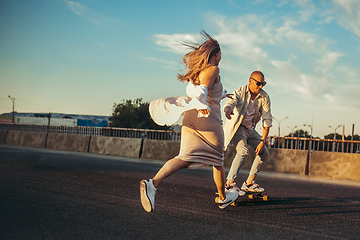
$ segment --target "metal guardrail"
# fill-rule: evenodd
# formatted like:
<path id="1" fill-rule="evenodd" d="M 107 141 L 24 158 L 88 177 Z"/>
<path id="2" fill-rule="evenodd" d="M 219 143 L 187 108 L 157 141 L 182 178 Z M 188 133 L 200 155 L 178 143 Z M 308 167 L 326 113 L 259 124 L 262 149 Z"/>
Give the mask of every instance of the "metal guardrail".
<path id="1" fill-rule="evenodd" d="M 353 153 L 360 153 L 360 141 L 343 140 L 323 139 L 306 138 L 288 137 L 275 137 L 273 138 L 269 138 L 267 144 L 269 148 L 297 149 L 301 150 L 322 151 L 332 152 Z"/>
<path id="2" fill-rule="evenodd" d="M 180 141 L 180 132 L 174 131 L 143 129 L 120 128 L 104 127 L 87 127 L 77 126 L 73 127 L 67 126 L 58 126 L 38 125 L 16 124 L 0 124 L 0 129 L 11 130 L 25 131 L 46 132 L 52 133 L 75 134 L 86 135 L 99 136 L 118 137 L 131 138 L 150 139 L 159 140 Z"/>
<path id="3" fill-rule="evenodd" d="M 31 125 L 23 124 L 14 124 L 0 123 L 0 129 L 26 131 L 30 131 L 56 133 L 74 134 L 98 136 L 119 137 L 129 138 L 152 139 L 157 140 L 180 141 L 181 136 L 181 132 L 177 131 L 154 130 L 148 129 L 115 128 L 109 127 L 87 127 L 77 126 L 73 127 L 67 126 Z M 360 153 L 360 141 L 343 140 L 321 139 L 290 137 L 270 137 L 267 141 L 267 146 L 271 148 L 296 149 L 300 150 L 321 151 L 333 152 L 352 153 Z"/>

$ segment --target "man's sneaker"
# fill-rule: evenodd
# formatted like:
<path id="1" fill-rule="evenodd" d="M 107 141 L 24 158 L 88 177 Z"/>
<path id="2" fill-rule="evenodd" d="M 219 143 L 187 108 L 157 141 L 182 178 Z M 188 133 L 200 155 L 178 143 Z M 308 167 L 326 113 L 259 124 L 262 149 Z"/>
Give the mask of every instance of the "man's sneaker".
<path id="1" fill-rule="evenodd" d="M 220 198 L 218 197 L 215 198 L 215 202 L 219 204 L 219 208 L 223 209 L 227 207 L 236 200 L 239 196 L 237 191 L 231 190 L 225 190 L 226 199 L 224 200 L 220 200 Z"/>
<path id="2" fill-rule="evenodd" d="M 264 192 L 264 188 L 262 188 L 257 184 L 253 181 L 251 184 L 247 185 L 246 182 L 244 182 L 241 188 L 242 191 L 247 192 L 256 193 L 260 193 Z"/>
<path id="3" fill-rule="evenodd" d="M 231 189 L 238 192 L 239 196 L 244 196 L 246 193 L 238 188 L 236 185 L 236 182 L 231 183 L 228 187 L 227 185 L 226 189 L 230 190 Z"/>
<path id="4" fill-rule="evenodd" d="M 140 183 L 140 193 L 141 203 L 145 211 L 150 212 L 152 212 L 154 209 L 154 205 L 156 190 L 158 190 L 154 187 L 152 179 L 148 180 L 142 180 Z"/>

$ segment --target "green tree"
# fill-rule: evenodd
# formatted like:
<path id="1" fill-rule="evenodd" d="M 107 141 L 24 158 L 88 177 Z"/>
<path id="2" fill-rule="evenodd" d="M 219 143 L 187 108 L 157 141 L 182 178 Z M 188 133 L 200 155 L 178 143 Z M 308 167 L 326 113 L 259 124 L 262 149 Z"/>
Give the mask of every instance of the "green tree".
<path id="1" fill-rule="evenodd" d="M 171 130 L 171 127 L 157 125 L 151 118 L 148 109 L 150 104 L 146 102 L 142 102 L 142 98 L 138 98 L 134 100 L 127 100 L 123 99 L 121 103 L 118 104 L 114 103 L 112 111 L 112 115 L 110 118 L 110 122 L 109 126 L 112 127 L 128 128 L 145 129 L 167 130 Z"/>
<path id="2" fill-rule="evenodd" d="M 330 134 L 324 136 L 324 139 L 334 139 L 334 135 L 334 133 L 330 133 Z M 353 141 L 358 141 L 360 140 L 360 136 L 356 134 L 356 135 L 353 136 Z M 335 139 L 340 140 L 342 140 L 342 135 L 341 135 L 337 133 L 336 132 L 336 137 Z M 347 135 L 349 136 L 345 136 L 344 139 L 345 140 L 351 140 L 351 135 Z"/>
<path id="3" fill-rule="evenodd" d="M 324 136 L 324 139 L 334 139 L 334 133 L 330 133 L 330 134 Z M 337 133 L 336 134 L 335 139 L 340 140 L 342 139 L 342 135 L 341 135 Z"/>
<path id="4" fill-rule="evenodd" d="M 309 131 L 305 131 L 301 129 L 296 130 L 293 134 L 293 137 L 308 138 L 312 137 L 311 136 L 308 132 Z M 284 137 L 291 137 L 291 133 L 289 133 L 289 134 Z"/>

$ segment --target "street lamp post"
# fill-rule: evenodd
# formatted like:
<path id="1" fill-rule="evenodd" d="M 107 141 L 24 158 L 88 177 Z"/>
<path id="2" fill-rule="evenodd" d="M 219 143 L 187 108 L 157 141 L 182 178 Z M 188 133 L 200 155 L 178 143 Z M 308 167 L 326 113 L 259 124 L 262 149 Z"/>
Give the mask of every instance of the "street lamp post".
<path id="1" fill-rule="evenodd" d="M 9 94 L 8 97 L 12 100 L 13 104 L 12 109 L 12 123 L 15 123 L 14 113 L 15 99 L 16 98 L 11 98 Z"/>
<path id="2" fill-rule="evenodd" d="M 312 149 L 311 151 L 312 147 L 312 137 L 313 139 L 312 132 L 312 125 L 308 124 L 309 125 L 305 124 L 303 125 L 306 126 L 310 127 L 310 134 L 309 139 L 310 137 L 309 142 L 309 143 L 308 147 L 309 145 L 308 149 L 311 153 Z M 304 133 L 304 134 L 306 138 L 305 131 Z"/>
<path id="3" fill-rule="evenodd" d="M 280 123 L 284 120 L 290 117 L 288 116 L 283 119 L 279 121 L 274 117 L 272 118 L 275 119 L 278 123 L 278 135 L 280 138 Z"/>
<path id="4" fill-rule="evenodd" d="M 334 129 L 334 139 L 333 137 L 334 141 L 336 138 L 336 130 L 343 125 L 339 125 L 335 128 L 334 128 L 330 126 L 328 127 Z M 334 152 L 335 148 L 335 141 L 333 143 L 333 147 L 332 151 Z"/>
<path id="5" fill-rule="evenodd" d="M 292 129 L 291 130 L 291 137 L 293 137 L 293 132 L 296 127 L 297 129 L 297 126 L 296 126 L 293 128 L 292 128 L 288 126 L 288 128 Z M 293 146 L 293 139 L 291 139 L 291 150 Z M 297 146 L 298 138 L 296 141 L 295 149 Z"/>
<path id="6" fill-rule="evenodd" d="M 310 138 L 314 138 L 312 136 L 312 125 L 308 124 L 309 125 L 305 124 L 303 125 L 306 126 L 310 127 Z M 304 134 L 305 134 L 305 133 L 304 132 Z"/>
<path id="7" fill-rule="evenodd" d="M 291 129 L 291 137 L 293 137 L 293 130 L 298 127 L 296 126 L 293 128 L 292 128 L 288 126 L 289 129 Z"/>

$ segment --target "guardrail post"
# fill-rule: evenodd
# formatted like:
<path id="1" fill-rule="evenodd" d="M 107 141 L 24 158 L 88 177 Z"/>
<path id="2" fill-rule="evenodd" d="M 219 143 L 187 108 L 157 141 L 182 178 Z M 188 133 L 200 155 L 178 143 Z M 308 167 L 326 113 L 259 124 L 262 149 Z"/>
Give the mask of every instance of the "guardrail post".
<path id="1" fill-rule="evenodd" d="M 310 170 L 309 172 L 310 168 L 311 153 L 311 150 L 308 150 L 308 152 L 306 162 L 305 171 L 305 175 L 310 175 Z"/>

